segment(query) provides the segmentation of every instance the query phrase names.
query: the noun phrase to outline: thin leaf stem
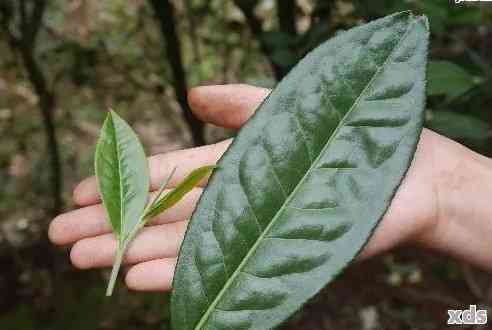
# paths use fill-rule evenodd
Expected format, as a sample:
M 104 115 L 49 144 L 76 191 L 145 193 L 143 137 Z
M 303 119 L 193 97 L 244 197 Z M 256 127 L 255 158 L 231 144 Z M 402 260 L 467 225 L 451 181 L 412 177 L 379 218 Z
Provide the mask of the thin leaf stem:
M 173 169 L 166 179 L 162 184 L 157 194 L 150 204 L 148 204 L 143 213 L 144 214 L 143 219 L 147 219 L 149 211 L 154 208 L 154 207 L 159 200 L 163 193 L 165 189 L 168 185 L 174 175 L 176 171 L 177 167 L 174 167 Z
M 145 226 L 146 222 L 143 217 L 139 220 L 139 224 L 119 243 L 116 255 L 107 289 L 106 296 L 111 296 L 114 289 L 115 284 L 125 255 L 128 248 L 130 244 L 141 229 Z
M 129 234 L 118 238 L 119 243 L 106 293 L 106 296 L 111 296 L 126 252 L 130 244 L 135 237 L 146 224 L 149 221 L 160 213 L 174 205 L 200 181 L 205 174 L 216 166 L 206 166 L 193 172 L 176 188 L 172 192 L 180 190 L 179 194 L 170 204 L 162 206 L 157 205 L 171 193 L 166 194 L 161 198 L 165 189 L 168 185 L 176 171 L 176 166 L 171 172 L 161 186 L 157 194 L 153 200 L 147 204 L 140 217 L 136 225 Z M 190 186 L 190 180 L 193 180 L 197 182 L 192 181 Z
M 152 207 L 162 194 L 165 188 L 169 182 L 175 172 L 176 168 L 175 167 L 161 187 L 157 195 L 153 201 L 147 205 L 143 212 L 143 213 L 138 222 L 138 224 L 127 236 L 120 240 L 117 250 L 111 274 L 106 293 L 107 298 L 112 295 L 117 278 L 125 255 L 129 245 L 133 239 L 137 234 L 144 226 L 149 218 L 147 213 Z
M 108 297 L 112 295 L 114 288 L 118 275 L 126 250 L 126 246 L 122 246 L 128 244 L 119 244 L 116 254 L 111 274 L 106 293 L 107 298 Z

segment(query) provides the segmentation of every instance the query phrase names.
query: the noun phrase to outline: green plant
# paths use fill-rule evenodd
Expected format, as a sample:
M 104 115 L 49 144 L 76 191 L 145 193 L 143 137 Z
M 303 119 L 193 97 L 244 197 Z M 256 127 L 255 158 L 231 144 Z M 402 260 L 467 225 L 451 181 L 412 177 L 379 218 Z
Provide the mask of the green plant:
M 429 61 L 428 78 L 428 84 L 427 93 L 429 96 L 444 95 L 446 99 L 451 100 L 463 94 L 481 82 L 481 78 L 473 76 L 459 66 L 451 62 L 445 61 Z
M 281 323 L 341 272 L 363 247 L 386 211 L 412 160 L 422 127 L 425 104 L 425 80 L 428 42 L 428 20 L 405 11 L 350 30 L 325 43 L 302 60 L 270 95 L 240 132 L 219 163 L 220 169 L 212 176 L 192 218 L 182 245 L 174 278 L 171 305 L 172 328 L 177 330 L 200 329 L 270 329 Z
M 109 111 L 103 126 L 96 150 L 95 161 L 95 169 L 102 201 L 107 213 L 114 233 L 118 241 L 118 247 L 106 295 L 111 296 L 122 261 L 129 244 L 148 221 L 162 212 L 176 204 L 194 187 L 213 170 L 214 166 L 206 166 L 195 170 L 187 176 L 184 180 L 168 193 L 162 196 L 165 189 L 174 173 L 174 170 L 162 185 L 159 191 L 152 201 L 148 204 L 148 192 L 150 187 L 147 161 L 144 150 L 137 136 L 126 122 L 113 111 Z

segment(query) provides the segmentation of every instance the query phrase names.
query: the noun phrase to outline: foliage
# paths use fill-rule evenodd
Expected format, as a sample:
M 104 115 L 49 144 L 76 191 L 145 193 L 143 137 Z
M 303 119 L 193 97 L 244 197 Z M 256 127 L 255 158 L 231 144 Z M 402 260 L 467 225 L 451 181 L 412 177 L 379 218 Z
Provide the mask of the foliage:
M 433 61 L 429 63 L 428 72 L 428 79 L 427 92 L 429 96 L 444 95 L 449 100 L 462 95 L 468 91 L 476 85 L 480 83 L 480 79 L 474 77 L 461 67 L 453 63 L 446 61 Z
M 106 295 L 111 297 L 118 273 L 127 249 L 135 237 L 148 221 L 179 202 L 191 189 L 198 185 L 203 178 L 207 176 L 214 167 L 208 166 L 197 169 L 190 174 L 184 180 L 168 193 L 163 195 L 164 190 L 168 184 L 174 171 L 169 176 L 150 203 L 148 201 L 148 193 L 150 186 L 147 161 L 144 150 L 137 136 L 128 124 L 113 111 L 109 112 L 102 128 L 95 155 L 95 170 L 101 197 L 114 233 L 118 242 L 118 246 L 111 276 L 107 290 Z
M 310 54 L 284 78 L 238 136 L 219 163 L 220 168 L 211 179 L 193 216 L 182 246 L 174 279 L 171 312 L 173 329 L 271 329 L 286 319 L 344 269 L 362 248 L 387 209 L 413 157 L 422 127 L 425 99 L 425 81 L 428 39 L 428 24 L 425 17 L 414 18 L 408 11 L 387 17 L 348 31 L 339 37 L 328 41 Z

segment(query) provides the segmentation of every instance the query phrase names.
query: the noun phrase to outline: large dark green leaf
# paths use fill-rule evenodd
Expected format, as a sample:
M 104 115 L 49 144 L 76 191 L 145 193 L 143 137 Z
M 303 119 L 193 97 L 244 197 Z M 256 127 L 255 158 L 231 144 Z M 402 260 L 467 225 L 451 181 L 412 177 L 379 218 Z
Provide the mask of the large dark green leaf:
M 110 110 L 101 131 L 96 151 L 95 162 L 96 174 L 103 203 L 107 211 L 113 230 L 121 242 L 135 229 L 139 222 L 147 202 L 149 187 L 149 180 L 147 160 L 139 139 L 125 121 L 114 112 Z
M 425 75 L 429 26 L 425 17 L 416 17 L 405 11 L 350 30 L 325 43 L 302 60 L 271 94 L 240 132 L 219 163 L 219 167 L 212 176 L 193 216 L 181 249 L 173 286 L 172 305 L 172 327 L 176 330 L 201 329 L 269 329 L 278 325 L 329 282 L 357 255 L 386 211 L 413 157 L 422 127 L 425 98 Z

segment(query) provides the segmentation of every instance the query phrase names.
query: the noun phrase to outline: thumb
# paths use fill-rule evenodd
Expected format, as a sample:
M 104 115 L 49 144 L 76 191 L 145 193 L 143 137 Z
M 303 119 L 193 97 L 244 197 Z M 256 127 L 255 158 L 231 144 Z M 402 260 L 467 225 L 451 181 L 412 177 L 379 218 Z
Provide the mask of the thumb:
M 195 87 L 188 92 L 188 101 L 193 112 L 198 118 L 204 121 L 221 127 L 238 129 L 247 121 L 270 92 L 269 89 L 254 87 L 254 86 L 239 84 L 233 84 L 229 85 L 219 85 Z

